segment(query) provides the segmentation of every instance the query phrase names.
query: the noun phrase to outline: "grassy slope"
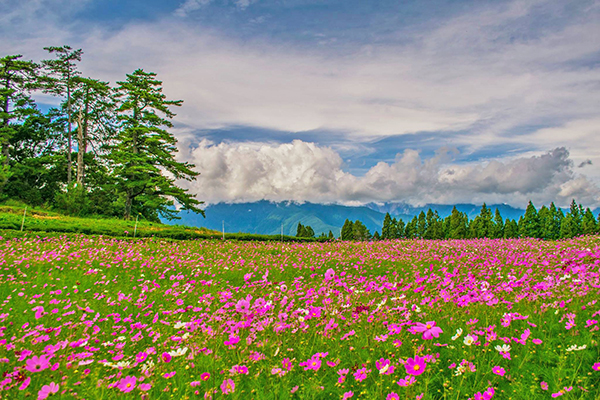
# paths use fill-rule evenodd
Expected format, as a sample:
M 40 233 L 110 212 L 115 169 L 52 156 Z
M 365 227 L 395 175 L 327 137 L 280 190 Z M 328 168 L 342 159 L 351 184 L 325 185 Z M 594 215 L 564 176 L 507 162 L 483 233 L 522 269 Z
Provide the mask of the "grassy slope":
M 135 220 L 125 220 L 114 218 L 92 217 L 87 218 L 67 216 L 45 210 L 33 209 L 28 209 L 25 217 L 24 232 L 52 232 L 110 236 L 119 237 L 134 237 Z M 157 237 L 186 240 L 191 239 L 206 239 L 221 238 L 221 232 L 216 231 L 201 227 L 192 227 L 181 225 L 169 225 L 139 220 L 135 237 Z M 0 207 L 0 229 L 5 231 L 4 236 L 14 236 L 20 230 L 23 219 L 24 207 L 4 205 Z M 237 234 L 225 234 L 227 239 L 250 240 L 281 240 L 279 235 L 269 236 L 265 235 Z M 296 238 L 284 236 L 285 241 L 297 240 Z

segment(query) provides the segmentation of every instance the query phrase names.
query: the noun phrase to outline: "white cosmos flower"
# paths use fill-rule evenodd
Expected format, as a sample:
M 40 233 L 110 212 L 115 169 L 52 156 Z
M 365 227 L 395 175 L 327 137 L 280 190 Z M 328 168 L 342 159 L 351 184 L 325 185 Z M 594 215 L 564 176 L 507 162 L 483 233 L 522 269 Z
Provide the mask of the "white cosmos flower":
M 451 338 L 453 341 L 457 339 L 461 336 L 463 332 L 462 328 L 459 328 L 456 330 L 456 334 Z
M 511 350 L 511 346 L 506 344 L 502 345 L 503 346 L 496 345 L 495 348 L 498 352 L 502 352 L 507 353 Z
M 463 343 L 466 345 L 470 346 L 475 342 L 475 338 L 469 334 L 464 338 Z

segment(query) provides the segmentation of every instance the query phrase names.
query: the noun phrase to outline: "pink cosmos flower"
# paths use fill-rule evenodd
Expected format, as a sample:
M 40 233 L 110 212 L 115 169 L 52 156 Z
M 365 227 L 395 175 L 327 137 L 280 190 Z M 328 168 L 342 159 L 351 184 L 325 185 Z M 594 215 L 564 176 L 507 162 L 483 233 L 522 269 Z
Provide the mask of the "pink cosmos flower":
M 203 381 L 205 381 L 209 379 L 210 377 L 210 373 L 206 372 L 200 375 L 200 379 Z
M 225 379 L 221 385 L 220 387 L 222 391 L 222 393 L 226 395 L 232 393 L 234 393 L 235 389 L 235 384 L 233 380 L 231 379 Z
M 172 377 L 175 376 L 176 372 L 177 371 L 171 371 L 173 372 L 168 372 L 164 374 L 163 373 L 163 377 L 167 378 L 167 379 Z
M 31 381 L 31 378 L 29 377 L 27 377 L 21 384 L 19 387 L 19 390 L 23 390 L 27 388 L 29 385 Z
M 387 395 L 386 400 L 400 400 L 400 398 L 398 394 L 394 392 L 392 392 Z
M 148 383 L 143 383 L 138 385 L 138 389 L 142 391 L 147 391 L 151 389 L 152 387 L 152 385 Z
M 333 269 L 329 268 L 326 272 L 324 276 L 325 276 L 325 280 L 328 281 L 332 279 L 335 275 L 335 271 Z
M 127 393 L 132 391 L 136 386 L 137 377 L 133 376 L 126 376 L 128 377 L 123 378 L 118 382 L 117 387 L 119 389 L 123 392 Z
M 407 387 L 410 386 L 416 382 L 415 378 L 411 375 L 407 375 L 405 378 L 401 378 L 397 383 L 399 385 L 403 387 Z
M 311 370 L 318 371 L 320 368 L 322 363 L 319 356 L 314 354 L 311 358 L 304 362 L 299 363 L 300 366 L 303 366 L 305 371 Z
M 52 382 L 48 385 L 44 385 L 38 393 L 38 400 L 42 400 L 46 399 L 49 395 L 57 393 L 59 389 L 59 385 L 53 382 Z
M 163 352 L 161 356 L 163 362 L 168 363 L 171 361 L 172 357 L 169 353 L 165 352 Z
M 240 341 L 240 337 L 237 335 L 231 335 L 230 334 L 229 339 L 224 341 L 224 345 L 228 346 L 232 346 L 236 344 Z
M 540 384 L 541 389 L 547 391 L 549 387 L 547 382 L 543 381 Z
M 505 369 L 501 367 L 497 366 L 495 366 L 492 368 L 492 372 L 497 375 L 502 376 L 506 375 L 505 374 Z
M 594 369 L 592 370 L 599 371 L 600 371 L 600 362 L 596 362 L 598 363 L 594 363 L 592 367 Z
M 474 395 L 474 399 L 477 400 L 491 400 L 495 393 L 495 391 L 493 387 L 489 387 L 487 390 L 482 393 L 479 392 Z
M 352 391 L 347 391 L 349 392 L 344 393 L 342 399 L 345 400 L 352 398 L 354 394 Z
M 443 333 L 442 329 L 436 326 L 436 321 L 429 321 L 424 324 L 419 322 L 413 329 L 414 332 L 423 332 L 422 338 L 425 340 L 429 340 L 434 338 L 438 338 L 440 333 Z
M 573 389 L 572 385 L 571 387 L 565 387 L 558 392 L 554 393 L 551 394 L 551 397 L 554 398 L 559 397 L 563 395 L 568 392 L 569 392 Z
M 532 342 L 537 345 L 538 345 L 542 344 L 542 340 L 540 339 L 535 338 L 537 339 L 532 339 Z
M 244 365 L 235 365 L 230 369 L 230 373 L 235 374 L 248 374 L 248 368 Z
M 366 379 L 368 373 L 372 371 L 369 369 L 368 371 L 366 367 L 364 367 L 354 372 L 354 374 L 353 374 L 356 380 L 359 382 L 364 381 L 362 380 Z
M 44 355 L 43 355 L 39 357 L 38 356 L 34 356 L 26 361 L 26 370 L 33 373 L 34 372 L 38 372 L 48 368 L 50 365 L 46 356 Z
M 299 386 L 294 386 L 290 391 L 291 394 L 295 393 L 299 388 Z
M 293 364 L 289 358 L 284 358 L 282 361 L 282 368 L 288 371 L 289 371 L 293 368 Z
M 409 375 L 417 376 L 421 374 L 425 371 L 426 365 L 425 361 L 423 357 L 416 356 L 413 358 L 408 358 L 404 366 L 406 370 Z

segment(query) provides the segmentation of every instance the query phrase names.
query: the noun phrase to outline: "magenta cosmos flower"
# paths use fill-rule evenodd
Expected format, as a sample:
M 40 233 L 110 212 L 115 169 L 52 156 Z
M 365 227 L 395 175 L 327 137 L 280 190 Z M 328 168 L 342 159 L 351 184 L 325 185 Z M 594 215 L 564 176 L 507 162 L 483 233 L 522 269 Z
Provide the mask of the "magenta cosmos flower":
M 423 332 L 422 338 L 425 340 L 429 340 L 434 338 L 438 338 L 440 333 L 443 333 L 442 329 L 436 326 L 436 321 L 429 321 L 424 324 L 423 323 L 419 323 L 412 329 L 416 332 Z
M 497 366 L 495 366 L 492 368 L 492 372 L 497 375 L 502 376 L 506 375 L 505 374 L 505 369 L 501 367 Z
M 117 388 L 126 393 L 130 392 L 136 387 L 136 383 L 137 379 L 135 376 L 128 376 L 126 377 L 121 379 L 118 383 Z
M 417 376 L 421 374 L 425 371 L 426 365 L 425 361 L 423 357 L 416 356 L 413 358 L 408 358 L 404 366 L 405 366 L 406 370 L 409 375 Z
M 324 276 L 326 281 L 332 280 L 335 275 L 335 271 L 331 268 L 327 270 Z
M 52 382 L 48 385 L 44 385 L 38 393 L 38 400 L 42 400 L 46 399 L 49 395 L 57 393 L 59 389 L 59 385 L 53 382 Z
M 50 367 L 48 360 L 45 355 L 43 355 L 39 357 L 38 356 L 34 356 L 26 361 L 26 370 L 30 372 L 38 372 L 46 369 Z
M 235 382 L 231 379 L 225 379 L 221 385 L 220 387 L 222 391 L 222 393 L 228 395 L 226 394 L 234 393 L 235 389 Z

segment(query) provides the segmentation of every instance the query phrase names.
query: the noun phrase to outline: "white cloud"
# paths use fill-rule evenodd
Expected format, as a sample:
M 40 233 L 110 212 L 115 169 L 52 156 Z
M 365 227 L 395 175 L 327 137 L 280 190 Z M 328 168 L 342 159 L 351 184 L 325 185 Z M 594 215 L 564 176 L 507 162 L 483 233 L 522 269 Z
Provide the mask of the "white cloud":
M 186 144 L 182 145 L 184 153 L 183 158 L 194 163 L 201 174 L 195 182 L 187 183 L 189 189 L 201 199 L 210 202 L 241 202 L 265 199 L 275 201 L 293 200 L 297 201 L 363 203 L 374 201 L 405 201 L 415 204 L 431 203 L 486 202 L 490 203 L 507 202 L 524 206 L 530 199 L 539 204 L 554 201 L 561 205 L 567 205 L 573 197 L 587 205 L 600 205 L 600 189 L 583 176 L 575 173 L 567 149 L 559 148 L 540 155 L 501 160 L 492 160 L 486 164 L 459 165 L 451 163 L 455 150 L 442 148 L 433 158 L 424 159 L 413 149 L 398 155 L 393 163 L 379 162 L 363 176 L 356 176 L 344 171 L 342 158 L 332 149 L 297 140 L 287 144 L 249 143 L 222 143 L 216 145 L 204 139 L 198 146 L 191 150 Z
M 198 10 L 212 2 L 212 0 L 186 0 L 175 10 L 174 14 L 179 17 L 185 17 L 191 12 Z

